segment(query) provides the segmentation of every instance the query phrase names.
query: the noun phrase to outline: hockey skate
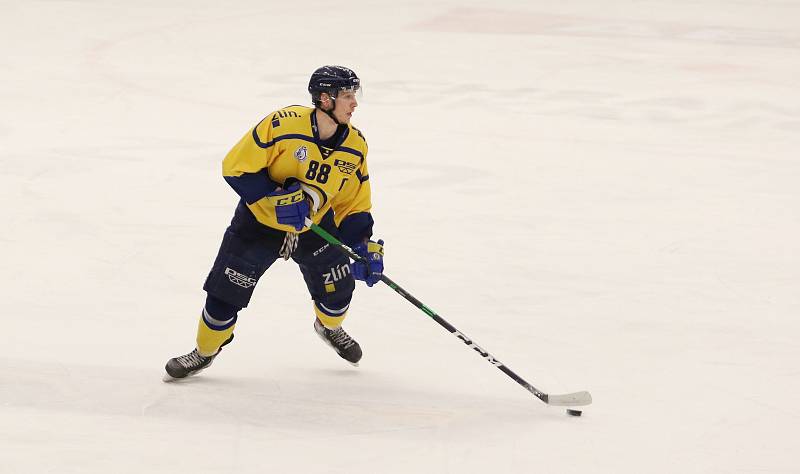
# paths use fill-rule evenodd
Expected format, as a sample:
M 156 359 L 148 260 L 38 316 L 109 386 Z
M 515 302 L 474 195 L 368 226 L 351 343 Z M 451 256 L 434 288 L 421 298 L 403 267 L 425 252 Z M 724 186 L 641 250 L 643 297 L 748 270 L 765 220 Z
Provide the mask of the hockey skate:
M 321 323 L 319 319 L 315 319 L 314 326 L 315 331 L 323 341 L 335 350 L 338 355 L 355 366 L 358 366 L 358 363 L 362 356 L 362 351 L 359 344 L 348 335 L 342 327 L 332 330 L 327 328 Z
M 216 354 L 207 357 L 199 354 L 196 348 L 191 352 L 185 355 L 170 359 L 165 366 L 166 373 L 163 378 L 164 382 L 169 382 L 197 374 L 207 367 L 211 365 L 216 356 L 221 352 L 222 348 L 233 340 L 233 334 L 229 337 L 220 347 Z

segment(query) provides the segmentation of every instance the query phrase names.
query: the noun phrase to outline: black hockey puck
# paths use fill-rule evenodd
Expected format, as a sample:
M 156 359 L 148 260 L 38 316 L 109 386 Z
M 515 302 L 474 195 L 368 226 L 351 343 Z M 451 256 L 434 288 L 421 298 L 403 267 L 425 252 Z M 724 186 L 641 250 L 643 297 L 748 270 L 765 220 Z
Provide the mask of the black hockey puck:
M 573 416 L 578 416 L 578 417 L 582 415 L 582 411 L 578 410 L 568 409 L 566 411 L 568 415 Z

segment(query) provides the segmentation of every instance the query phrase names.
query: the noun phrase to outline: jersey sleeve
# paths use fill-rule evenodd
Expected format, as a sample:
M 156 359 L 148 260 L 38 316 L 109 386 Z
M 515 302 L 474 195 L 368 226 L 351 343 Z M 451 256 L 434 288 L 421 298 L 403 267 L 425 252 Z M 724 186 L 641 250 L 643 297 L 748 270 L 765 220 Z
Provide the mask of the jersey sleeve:
M 271 180 L 266 170 L 275 158 L 275 148 L 273 144 L 273 131 L 269 120 L 264 119 L 240 140 L 229 152 L 224 159 L 222 165 L 223 176 L 227 183 L 244 199 L 247 204 L 252 205 L 275 190 L 280 185 Z
M 355 173 L 356 182 L 351 186 L 346 187 L 340 195 L 332 202 L 335 215 L 335 222 L 339 229 L 340 237 L 347 245 L 352 246 L 359 242 L 372 236 L 372 229 L 374 222 L 370 212 L 371 208 L 371 193 L 368 170 L 365 153 L 362 161 Z

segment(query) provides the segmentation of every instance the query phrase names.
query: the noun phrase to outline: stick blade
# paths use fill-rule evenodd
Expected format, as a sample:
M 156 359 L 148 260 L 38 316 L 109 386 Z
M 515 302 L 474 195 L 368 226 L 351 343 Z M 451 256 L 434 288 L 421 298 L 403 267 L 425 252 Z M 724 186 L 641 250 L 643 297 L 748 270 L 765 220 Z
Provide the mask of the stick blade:
M 565 394 L 549 394 L 547 401 L 548 405 L 561 406 L 584 406 L 592 403 L 592 397 L 588 391 L 580 391 L 582 392 L 577 392 Z

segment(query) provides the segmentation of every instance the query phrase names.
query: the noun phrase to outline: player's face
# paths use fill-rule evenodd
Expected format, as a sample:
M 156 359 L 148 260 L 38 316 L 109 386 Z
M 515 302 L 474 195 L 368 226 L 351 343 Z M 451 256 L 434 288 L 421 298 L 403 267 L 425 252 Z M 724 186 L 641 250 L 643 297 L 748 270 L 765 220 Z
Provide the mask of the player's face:
M 337 96 L 336 101 L 336 106 L 334 111 L 334 115 L 340 123 L 349 123 L 350 120 L 358 104 L 355 91 L 340 91 Z

